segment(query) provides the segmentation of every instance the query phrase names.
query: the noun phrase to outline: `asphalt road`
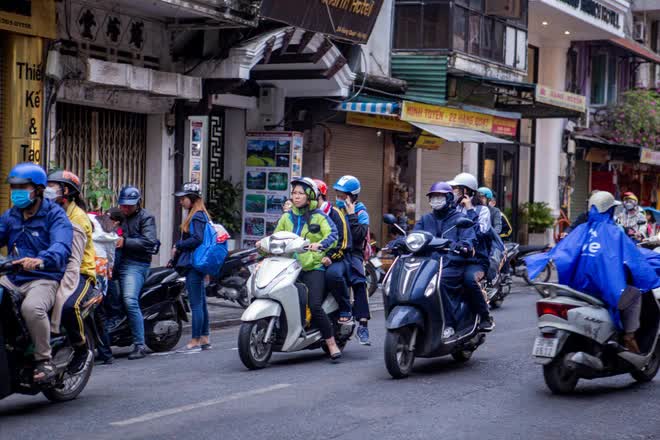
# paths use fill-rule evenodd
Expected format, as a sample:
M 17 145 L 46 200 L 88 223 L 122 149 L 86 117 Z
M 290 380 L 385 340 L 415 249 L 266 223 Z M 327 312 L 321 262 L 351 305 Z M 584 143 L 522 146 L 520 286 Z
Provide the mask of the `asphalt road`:
M 0 402 L 0 439 L 238 439 L 329 439 L 333 438 L 386 439 L 655 439 L 660 438 L 660 380 L 639 386 L 628 376 L 581 382 L 576 395 L 556 398 L 545 387 L 540 369 L 529 356 L 535 332 L 535 294 L 519 287 L 495 313 L 497 327 L 469 363 L 460 365 L 448 358 L 417 361 L 413 377 L 398 381 L 390 379 L 383 362 L 383 312 L 376 312 L 371 324 L 373 347 L 364 347 L 350 342 L 341 363 L 333 366 L 320 351 L 274 356 L 270 368 L 252 373 L 242 366 L 236 350 L 237 326 L 213 332 L 214 351 L 197 354 L 153 355 L 139 362 L 121 358 L 112 366 L 96 367 L 88 387 L 76 401 L 53 405 L 41 396 L 13 396 Z

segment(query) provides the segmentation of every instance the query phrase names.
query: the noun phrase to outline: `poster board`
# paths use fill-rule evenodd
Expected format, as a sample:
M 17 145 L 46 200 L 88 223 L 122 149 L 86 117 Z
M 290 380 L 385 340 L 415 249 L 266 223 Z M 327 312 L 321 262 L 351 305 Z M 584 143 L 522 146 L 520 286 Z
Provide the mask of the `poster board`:
M 206 197 L 206 172 L 205 167 L 207 151 L 208 137 L 208 117 L 204 116 L 192 116 L 188 118 L 188 131 L 186 135 L 186 155 L 184 163 L 184 182 L 191 182 L 199 184 L 202 189 L 203 196 Z
M 253 132 L 246 135 L 246 162 L 242 209 L 242 248 L 252 247 L 259 240 L 273 233 L 278 221 L 282 214 L 282 206 L 290 195 L 290 182 L 292 177 L 301 176 L 302 168 L 303 134 L 298 132 Z

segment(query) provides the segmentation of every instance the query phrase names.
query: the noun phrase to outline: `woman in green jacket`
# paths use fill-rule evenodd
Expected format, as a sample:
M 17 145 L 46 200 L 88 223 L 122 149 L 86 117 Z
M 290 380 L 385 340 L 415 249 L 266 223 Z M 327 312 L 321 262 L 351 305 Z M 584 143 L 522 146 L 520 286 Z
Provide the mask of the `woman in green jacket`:
M 294 233 L 310 241 L 309 251 L 297 255 L 297 259 L 301 263 L 303 270 L 299 280 L 307 286 L 309 307 L 311 311 L 313 325 L 319 329 L 323 338 L 326 342 L 332 359 L 335 360 L 341 357 L 341 352 L 335 341 L 331 322 L 322 307 L 326 292 L 325 285 L 325 268 L 322 262 L 327 250 L 335 246 L 337 239 L 337 231 L 335 226 L 322 211 L 318 210 L 318 187 L 311 178 L 297 178 L 291 181 L 292 189 L 291 195 L 293 205 L 291 211 L 283 214 L 278 223 L 275 232 L 285 231 Z

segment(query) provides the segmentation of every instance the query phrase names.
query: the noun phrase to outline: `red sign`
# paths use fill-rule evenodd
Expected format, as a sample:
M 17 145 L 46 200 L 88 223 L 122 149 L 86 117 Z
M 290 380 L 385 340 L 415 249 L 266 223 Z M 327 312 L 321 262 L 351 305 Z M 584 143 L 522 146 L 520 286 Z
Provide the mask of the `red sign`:
M 517 135 L 518 120 L 498 117 L 493 117 L 493 121 L 491 133 L 493 134 L 502 135 L 513 137 Z

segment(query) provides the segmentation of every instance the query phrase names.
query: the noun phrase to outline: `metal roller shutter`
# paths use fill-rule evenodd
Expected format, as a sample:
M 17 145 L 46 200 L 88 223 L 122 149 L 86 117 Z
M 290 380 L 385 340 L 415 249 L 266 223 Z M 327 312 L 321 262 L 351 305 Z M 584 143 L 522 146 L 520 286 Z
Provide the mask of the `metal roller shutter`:
M 462 145 L 459 143 L 445 143 L 437 150 L 421 150 L 421 188 L 419 189 L 421 196 L 419 217 L 431 211 L 430 207 L 426 200 L 425 195 L 432 184 L 438 181 L 447 181 L 453 179 L 462 169 Z
M 3 47 L 0 44 L 0 181 L 3 189 L 0 192 L 0 212 L 3 212 L 10 207 L 9 198 L 9 188 L 4 184 L 4 180 L 10 171 L 9 166 L 10 161 L 9 152 L 9 146 L 5 145 L 4 146 L 3 127 L 5 123 L 5 117 L 10 113 L 5 109 L 4 96 L 4 86 L 3 77 L 5 76 L 4 55 Z M 4 33 L 0 32 L 0 37 L 4 37 Z
M 370 227 L 373 234 L 380 236 L 382 228 L 384 138 L 377 136 L 377 130 L 373 129 L 337 124 L 328 124 L 331 132 L 331 138 L 325 156 L 325 166 L 328 182 L 330 186 L 344 175 L 353 175 L 361 181 L 362 190 L 359 198 L 366 206 L 370 215 Z
M 570 219 L 572 223 L 580 214 L 584 212 L 586 204 L 585 203 L 589 196 L 590 172 L 590 162 L 577 160 L 575 164 L 575 175 L 573 191 L 571 195 L 571 202 Z

